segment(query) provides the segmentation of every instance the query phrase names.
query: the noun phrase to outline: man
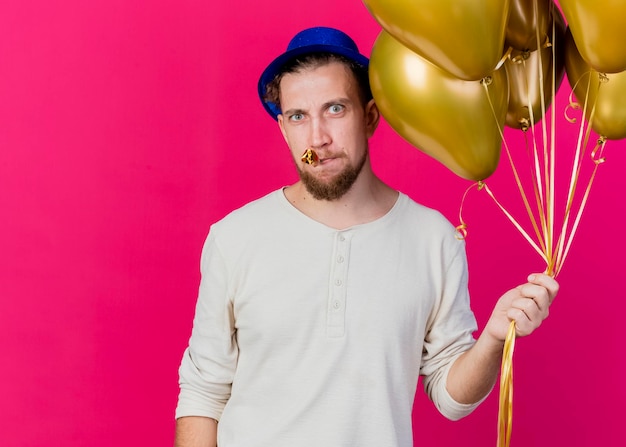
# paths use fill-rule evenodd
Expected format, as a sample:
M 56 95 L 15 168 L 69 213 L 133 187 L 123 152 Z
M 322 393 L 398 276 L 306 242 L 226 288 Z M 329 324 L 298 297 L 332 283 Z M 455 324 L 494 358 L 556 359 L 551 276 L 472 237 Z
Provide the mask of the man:
M 511 320 L 516 320 L 518 336 L 530 334 L 541 324 L 558 289 L 557 283 L 546 275 L 532 274 L 528 282 L 502 295 L 478 340 L 472 336 L 477 326 L 469 305 L 464 244 L 455 237 L 453 226 L 438 213 L 420 205 L 383 183 L 372 171 L 367 144 L 380 118 L 367 81 L 367 59 L 345 33 L 329 28 L 311 28 L 295 35 L 285 53 L 272 62 L 260 78 L 259 91 L 265 108 L 277 121 L 301 177 L 298 182 L 242 207 L 211 227 L 202 255 L 202 277 L 192 335 L 180 368 L 180 395 L 177 410 L 176 446 L 195 446 L 250 447 L 313 446 L 412 447 L 411 409 L 419 375 L 423 375 L 426 392 L 445 416 L 454 420 L 469 414 L 493 388 L 499 370 L 504 340 Z

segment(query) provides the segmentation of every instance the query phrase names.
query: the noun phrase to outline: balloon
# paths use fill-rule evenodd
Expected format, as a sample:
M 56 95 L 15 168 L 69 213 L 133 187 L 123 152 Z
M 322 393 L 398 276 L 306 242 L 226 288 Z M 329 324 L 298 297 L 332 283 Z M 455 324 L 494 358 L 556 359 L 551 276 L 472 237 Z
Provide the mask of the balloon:
M 478 80 L 490 74 L 496 67 L 501 59 L 503 52 L 506 24 L 508 16 L 510 0 L 363 0 L 371 13 L 384 29 L 413 51 L 457 77 L 466 80 Z
M 626 2 L 622 0 L 561 0 L 560 4 L 579 52 L 583 59 L 596 71 L 604 73 L 617 73 L 626 70 Z
M 373 46 L 370 63 L 370 81 L 373 94 L 382 115 L 395 131 L 417 148 L 439 161 L 459 176 L 471 180 L 483 180 L 493 173 L 498 164 L 502 140 L 501 134 L 507 110 L 508 84 L 505 71 L 501 69 L 493 73 L 487 82 L 461 80 L 440 69 L 410 50 L 392 37 L 389 33 L 382 31 Z
M 559 11 L 554 9 L 554 21 L 555 41 L 552 45 L 530 52 L 512 53 L 510 58 L 505 63 L 510 89 L 508 112 L 506 118 L 506 125 L 513 128 L 523 129 L 539 121 L 553 100 L 553 91 L 552 84 L 554 78 L 555 86 L 554 92 L 558 91 L 565 72 L 564 49 L 566 27 L 564 19 Z M 545 110 L 542 106 L 541 95 L 543 87 L 544 102 Z M 551 22 L 549 34 L 552 41 L 553 27 Z M 529 111 L 529 104 L 532 109 L 532 120 Z
M 506 30 L 506 44 L 520 51 L 536 51 L 551 33 L 552 27 L 551 9 L 552 0 L 511 0 L 510 13 Z M 539 43 L 536 35 L 539 34 Z
M 583 59 L 576 46 L 572 33 L 568 31 L 566 37 L 565 67 L 569 82 L 579 102 L 583 106 L 588 93 L 586 117 L 594 131 L 608 139 L 616 140 L 626 138 L 626 71 L 609 74 L 601 74 L 596 71 Z M 591 115 L 595 103 L 595 109 Z

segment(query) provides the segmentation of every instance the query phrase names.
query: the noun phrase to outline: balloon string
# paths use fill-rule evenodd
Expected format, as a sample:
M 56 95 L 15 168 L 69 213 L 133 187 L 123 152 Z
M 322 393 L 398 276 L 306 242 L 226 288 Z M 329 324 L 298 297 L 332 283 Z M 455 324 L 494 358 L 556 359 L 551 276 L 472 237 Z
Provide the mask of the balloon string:
M 502 57 L 498 62 L 494 70 L 495 71 L 499 70 L 506 61 L 511 56 L 513 49 L 512 45 L 511 47 L 510 45 Z
M 556 107 L 551 107 L 551 125 L 550 144 L 552 156 L 552 180 L 551 184 L 552 190 L 552 213 L 554 213 L 555 201 L 555 191 L 554 182 L 555 176 L 554 171 L 556 167 Z M 557 82 L 557 71 L 556 67 L 559 65 L 557 61 L 557 52 L 558 48 L 553 47 L 552 52 L 552 67 L 551 100 L 552 105 L 556 103 L 556 95 L 558 87 Z M 552 25 L 551 44 L 557 42 L 557 25 L 553 19 Z M 559 12 L 555 11 L 556 7 L 554 2 L 550 2 L 550 16 L 553 17 Z M 548 226 L 549 227 L 553 227 L 552 220 Z M 549 268 L 547 273 L 551 273 Z
M 555 210 L 556 132 L 556 115 L 554 106 L 551 112 L 551 130 L 549 144 L 548 140 L 546 120 L 542 121 L 543 143 L 543 180 L 542 178 L 535 132 L 535 119 L 530 97 L 528 105 L 530 126 L 533 137 L 532 151 L 534 164 L 534 174 L 531 168 L 532 183 L 544 238 L 541 238 L 506 141 L 504 145 L 520 192 L 541 247 L 536 244 L 514 218 L 497 200 L 487 185 L 482 186 L 518 230 L 547 263 L 547 273 L 555 277 L 561 269 L 570 250 L 573 239 L 576 233 L 600 164 L 605 163 L 604 152 L 607 138 L 600 136 L 591 154 L 594 166 L 568 235 L 569 221 L 573 211 L 575 194 L 580 179 L 585 150 L 588 146 L 596 105 L 592 103 L 589 116 L 587 114 L 589 94 L 591 87 L 591 75 L 590 73 L 582 115 L 589 117 L 585 132 L 585 119 L 581 122 L 567 195 L 566 207 L 561 229 L 556 245 L 554 245 Z M 512 320 L 505 341 L 501 369 L 498 423 L 498 447 L 509 447 L 512 429 L 513 389 L 513 355 L 515 340 L 515 322 Z M 539 82 L 542 116 L 546 116 L 546 106 L 544 92 L 542 60 L 539 59 Z M 566 119 L 572 123 L 577 120 L 567 117 L 568 108 L 580 109 L 580 105 L 571 100 L 575 86 L 570 97 L 570 103 L 565 112 Z M 554 103 L 557 86 L 556 73 L 553 69 L 552 78 L 552 102 Z M 530 152 L 527 134 L 528 127 L 522 127 L 528 153 Z M 535 19 L 538 23 L 537 0 L 533 4 Z M 600 73 L 600 84 L 608 80 L 607 76 Z M 553 22 L 552 41 L 556 39 L 556 27 Z M 556 52 L 552 51 L 553 67 L 556 67 Z M 537 42 L 540 43 L 540 36 L 537 28 Z M 545 46 L 551 46 L 549 39 Z M 550 4 L 552 13 L 554 5 Z M 492 105 L 492 112 L 496 115 Z
M 499 208 L 516 228 L 520 233 L 537 252 L 547 264 L 548 260 L 545 254 L 545 250 L 541 248 L 537 244 L 526 231 L 519 223 L 509 211 L 497 200 L 494 194 L 491 190 L 486 183 L 483 183 L 483 187 L 488 194 Z
M 595 165 L 589 180 L 577 212 L 575 220 L 568 236 L 567 231 L 573 207 L 574 197 L 577 190 L 582 168 L 582 162 L 584 154 L 588 145 L 591 133 L 591 126 L 596 108 L 595 101 L 591 106 L 588 123 L 585 127 L 585 120 L 581 121 L 575 154 L 575 160 L 572 167 L 572 171 L 568 193 L 566 208 L 559 239 L 557 243 L 557 251 L 554 262 L 555 267 L 554 271 L 555 277 L 562 267 L 579 224 L 592 185 L 599 165 L 605 160 L 600 156 L 603 153 L 606 142 L 606 138 L 602 137 L 599 138 L 591 155 Z M 582 115 L 586 117 L 589 97 L 589 92 L 591 88 L 591 73 L 589 73 L 588 82 Z M 598 92 L 600 91 L 601 83 L 598 88 Z M 597 156 L 599 151 L 600 157 Z
M 499 427 L 498 434 L 498 447 L 509 447 L 512 432 L 513 410 L 513 356 L 516 333 L 516 323 L 511 321 L 505 340 L 501 370 L 498 423 Z M 547 261 L 546 247 L 550 245 L 549 229 L 550 225 L 546 218 L 544 210 L 544 197 L 541 182 L 539 182 L 540 170 L 535 131 L 535 121 L 533 109 L 529 95 L 528 109 L 533 137 L 533 148 L 534 172 L 531 168 L 531 174 L 536 203 L 544 236 L 544 241 L 540 255 Z M 542 112 L 545 117 L 546 106 L 544 98 L 543 81 L 539 81 Z M 539 14 L 537 0 L 532 2 L 535 19 L 535 23 L 539 23 Z M 527 204 L 526 208 L 538 236 L 539 232 L 536 225 L 533 214 Z M 547 149 L 545 143 L 546 126 L 545 121 L 542 125 L 544 137 L 544 165 L 545 165 Z M 553 72 L 552 87 L 552 97 L 554 100 L 556 88 L 556 79 Z M 516 181 L 526 204 L 525 194 L 516 174 Z M 539 77 L 543 77 L 542 59 L 539 57 Z M 507 146 L 505 145 L 514 173 L 517 173 Z M 540 40 L 539 30 L 537 27 L 536 33 L 537 43 L 540 48 Z M 523 132 L 528 150 L 528 141 L 526 131 Z M 552 121 L 552 135 L 554 135 L 554 117 Z M 555 55 L 553 50 L 553 66 L 557 67 L 554 60 Z M 553 41 L 554 39 L 555 28 L 553 24 Z M 531 246 L 538 248 L 531 240 Z M 552 141 L 552 147 L 554 147 L 554 141 Z M 524 235 L 529 240 L 528 235 Z
M 549 147 L 549 161 L 547 161 L 545 182 L 547 190 L 547 201 L 546 205 L 547 209 L 547 238 L 546 245 L 549 251 L 548 257 L 549 261 L 547 271 L 549 275 L 553 270 L 553 251 L 555 212 L 556 201 L 555 200 L 555 180 L 556 158 L 556 144 L 554 139 L 556 122 L 552 119 L 550 129 L 552 138 L 549 145 L 547 135 L 547 126 L 544 119 L 542 127 L 543 132 L 544 150 L 547 155 Z M 542 92 L 541 97 L 543 106 L 545 111 L 544 95 Z M 555 102 L 555 89 L 552 92 L 552 101 Z
M 546 252 L 546 247 L 550 245 L 548 217 L 546 215 L 544 189 L 542 182 L 540 181 L 541 175 L 541 171 L 539 159 L 539 154 L 533 128 L 533 143 L 532 154 L 534 169 L 530 169 L 531 181 L 535 198 L 535 206 L 536 206 L 539 218 L 539 223 L 544 237 L 539 239 L 543 241 L 542 248 Z M 527 148 L 527 152 L 529 152 L 528 148 L 529 144 L 526 132 L 524 132 L 524 135 Z M 537 234 L 539 235 L 539 230 L 536 229 Z
M 600 137 L 593 151 L 591 156 L 594 163 L 594 167 L 585 191 L 573 225 L 569 235 L 565 249 L 562 255 L 557 260 L 555 271 L 555 277 L 561 269 L 566 257 L 569 252 L 574 236 L 577 230 L 592 187 L 599 165 L 605 162 L 606 160 L 603 155 L 604 150 L 606 143 L 606 137 Z
M 468 227 L 463 218 L 463 208 L 468 194 L 470 190 L 476 187 L 480 191 L 484 186 L 484 182 L 477 182 L 468 187 L 465 192 L 463 196 L 459 210 L 459 220 L 460 224 L 456 228 L 456 238 L 460 240 L 464 240 L 467 236 L 468 232 L 467 231 L 467 227 Z
M 571 228 L 569 227 L 574 205 L 574 201 L 581 173 L 583 156 L 590 137 L 591 125 L 596 106 L 592 103 L 589 124 L 585 129 L 583 120 L 579 132 L 567 196 L 566 206 L 560 233 L 555 244 L 555 171 L 556 163 L 555 114 L 552 110 L 551 131 L 549 145 L 546 124 L 542 122 L 544 147 L 543 170 L 540 165 L 534 126 L 530 126 L 533 132 L 532 156 L 534 161 L 534 173 L 531 169 L 532 183 L 537 208 L 539 223 L 538 223 L 529 201 L 513 157 L 503 133 L 502 127 L 498 127 L 514 178 L 537 240 L 532 238 L 509 211 L 496 199 L 495 195 L 484 182 L 478 182 L 479 189 L 484 189 L 520 233 L 540 255 L 547 265 L 547 274 L 556 275 L 561 268 L 568 253 L 589 195 L 598 167 L 605 159 L 601 157 L 606 140 L 601 138 L 593 152 L 595 167 L 587 185 L 585 192 Z M 496 120 L 496 113 L 488 89 L 491 79 L 486 77 L 481 82 L 487 94 L 487 99 Z M 461 223 L 457 229 L 463 239 L 467 234 L 467 225 L 459 212 Z M 590 85 L 589 83 L 583 109 L 583 117 L 587 113 Z M 553 76 L 552 96 L 556 95 L 556 80 Z M 580 105 L 571 101 L 568 108 L 580 109 Z M 535 122 L 532 110 L 529 103 L 530 123 Z M 528 140 L 526 138 L 527 152 L 530 152 Z M 541 94 L 542 98 L 542 108 L 547 107 Z M 566 116 L 569 122 L 577 121 Z M 469 188 L 464 195 L 463 202 L 465 201 Z
M 532 102 L 529 94 L 528 99 L 527 108 L 530 118 L 521 120 L 521 129 L 523 133 L 526 149 L 529 159 L 529 165 L 534 166 L 534 170 L 530 169 L 531 182 L 535 199 L 535 205 L 537 209 L 539 220 L 539 224 L 535 224 L 535 232 L 541 244 L 544 251 L 546 246 L 549 246 L 548 229 L 544 207 L 544 184 L 538 180 L 542 178 L 537 145 L 537 137 L 535 132 L 536 124 Z M 523 71 L 526 91 L 530 91 L 528 72 L 526 68 L 526 62 L 530 53 L 526 51 L 510 59 L 512 63 L 524 65 Z M 543 70 L 542 67 L 542 60 L 539 58 L 539 68 L 541 105 L 544 116 L 546 104 L 543 100 L 544 91 L 541 79 Z M 527 211 L 531 221 L 534 221 L 534 214 L 530 210 L 530 206 L 527 204 Z M 511 155 L 507 152 L 511 166 L 515 174 L 516 170 Z M 532 149 L 528 137 L 528 129 L 532 134 Z M 544 166 L 546 163 L 546 149 L 544 144 Z M 540 226 L 543 233 L 543 239 L 540 233 L 538 226 Z M 550 46 L 548 38 L 544 45 Z M 537 36 L 538 44 L 540 39 L 538 34 Z M 524 198 L 524 192 L 522 191 L 522 198 Z
M 509 447 L 512 432 L 513 408 L 513 357 L 516 335 L 516 325 L 515 321 L 511 321 L 505 340 L 503 351 L 503 356 L 501 365 L 500 384 L 499 403 L 498 426 L 498 447 Z
M 533 136 L 532 141 L 532 150 L 534 165 L 534 172 L 531 168 L 530 173 L 532 180 L 532 184 L 535 197 L 535 205 L 537 209 L 541 228 L 543 235 L 542 239 L 539 230 L 535 227 L 535 231 L 540 241 L 543 241 L 542 248 L 546 253 L 551 244 L 551 235 L 549 219 L 546 215 L 544 192 L 545 189 L 549 201 L 550 193 L 549 184 L 544 185 L 539 179 L 542 178 L 539 160 L 539 151 L 537 147 L 537 140 L 534 113 L 530 96 L 528 94 L 528 106 L 530 122 L 531 124 L 530 129 Z M 543 73 L 543 60 L 539 57 L 538 75 L 540 79 L 539 86 L 542 115 L 545 116 L 546 106 L 544 98 Z M 543 136 L 544 170 L 548 160 L 547 156 L 545 119 L 542 123 Z M 532 221 L 534 221 L 530 207 L 527 207 L 527 211 Z M 526 132 L 524 132 L 527 150 L 529 145 Z M 534 1 L 535 14 L 537 17 L 537 5 Z M 537 28 L 537 42 L 540 43 L 540 39 Z M 543 45 L 550 46 L 549 39 Z M 527 79 L 527 91 L 531 91 L 530 90 Z M 548 178 L 547 170 L 544 178 Z M 523 73 L 528 73 L 525 69 Z
M 564 243 L 565 234 L 569 221 L 569 216 L 573 202 L 573 198 L 580 173 L 581 166 L 580 163 L 584 149 L 587 145 L 591 128 L 589 124 L 585 131 L 585 120 L 581 120 L 576 144 L 575 159 L 572 168 L 567 198 L 567 204 L 562 225 L 561 234 L 557 243 L 557 251 L 555 264 L 558 266 L 555 272 L 555 276 L 563 265 Z M 565 118 L 572 124 L 576 123 L 577 118 L 570 118 L 567 114 L 569 109 L 580 110 L 581 106 L 579 102 L 573 100 L 575 88 L 583 78 L 583 75 L 573 87 L 569 97 L 569 103 L 564 112 Z M 586 116 L 587 112 L 589 93 L 591 85 L 591 73 L 588 71 L 587 87 L 582 109 L 582 116 Z
M 539 221 L 543 234 L 543 239 L 541 238 L 539 230 L 535 227 L 535 231 L 539 240 L 543 240 L 542 247 L 544 250 L 551 245 L 550 238 L 549 224 L 546 216 L 544 192 L 544 187 L 543 182 L 538 180 L 542 178 L 539 160 L 539 151 L 537 147 L 537 139 L 534 112 L 530 96 L 528 95 L 529 126 L 523 126 L 522 129 L 526 143 L 527 153 L 531 153 L 527 136 L 527 130 L 530 128 L 532 135 L 532 157 L 534 169 L 530 169 L 530 174 L 532 178 L 532 182 L 533 192 L 535 196 L 535 204 L 539 217 Z M 546 105 L 544 99 L 543 72 L 543 60 L 539 58 L 538 76 L 541 78 L 539 83 L 542 114 L 545 115 Z M 544 166 L 547 166 L 547 149 L 544 142 Z M 542 126 L 544 136 L 543 141 L 546 142 L 546 128 L 544 119 Z M 552 46 L 548 37 L 541 47 L 547 47 Z M 533 214 L 527 206 L 528 215 L 533 221 Z M 522 57 L 520 62 L 526 66 L 525 61 L 528 56 Z M 530 91 L 528 79 L 526 75 L 526 90 Z M 540 43 L 540 37 L 537 32 L 537 38 L 538 46 Z M 549 185 L 545 184 L 545 190 L 549 192 Z M 525 68 L 522 73 L 527 74 L 527 70 Z M 537 13 L 535 2 L 535 15 Z M 547 172 L 544 177 L 547 178 Z
M 539 242 L 541 249 L 536 244 L 513 217 L 495 198 L 495 197 L 487 187 L 486 190 L 499 207 L 522 234 L 537 251 L 541 254 L 546 251 L 546 247 L 541 236 L 534 214 L 532 210 L 513 159 L 512 155 L 507 142 L 505 138 L 501 127 L 497 126 L 499 132 L 513 173 L 515 178 L 516 183 L 532 225 Z M 488 86 L 490 82 L 484 82 L 485 80 L 481 81 L 481 82 L 485 90 L 488 102 L 490 106 L 496 123 L 497 123 L 496 113 L 488 91 Z
M 459 211 L 459 219 L 460 223 L 456 228 L 458 239 L 465 239 L 468 233 L 467 230 L 468 226 L 463 217 L 463 208 L 468 194 L 470 190 L 476 187 L 480 190 L 484 189 L 490 197 L 520 233 L 537 252 L 542 257 L 547 264 L 548 260 L 545 255 L 545 250 L 539 247 L 531 237 L 524 229 L 522 226 L 506 208 L 498 201 L 494 194 L 485 182 L 480 181 L 467 188 L 464 194 Z

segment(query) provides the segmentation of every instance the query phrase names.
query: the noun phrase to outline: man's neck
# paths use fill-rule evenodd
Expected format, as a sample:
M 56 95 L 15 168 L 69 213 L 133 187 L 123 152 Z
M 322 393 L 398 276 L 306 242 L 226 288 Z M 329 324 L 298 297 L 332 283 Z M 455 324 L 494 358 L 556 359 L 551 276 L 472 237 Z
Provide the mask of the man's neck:
M 389 212 L 396 202 L 398 197 L 398 192 L 389 187 L 376 177 L 372 175 L 369 179 L 359 179 L 348 192 L 338 199 L 334 200 L 320 200 L 313 197 L 302 183 L 298 182 L 284 189 L 285 196 L 293 206 L 312 219 L 332 228 L 343 229 L 373 221 L 380 218 Z

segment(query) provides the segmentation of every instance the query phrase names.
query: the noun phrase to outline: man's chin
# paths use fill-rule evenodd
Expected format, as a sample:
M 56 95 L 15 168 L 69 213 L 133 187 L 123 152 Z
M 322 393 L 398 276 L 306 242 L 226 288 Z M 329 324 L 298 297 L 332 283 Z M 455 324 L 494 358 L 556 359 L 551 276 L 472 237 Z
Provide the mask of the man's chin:
M 354 182 L 345 183 L 347 182 L 335 182 L 328 184 L 323 184 L 320 182 L 311 182 L 303 179 L 303 183 L 308 193 L 315 199 L 332 202 L 337 200 L 344 196 L 348 192 Z
M 366 159 L 365 156 L 363 160 L 357 168 L 351 168 L 345 169 L 341 172 L 327 179 L 321 179 L 317 176 L 305 171 L 299 171 L 301 181 L 311 196 L 317 200 L 329 201 L 330 202 L 335 201 L 341 198 L 350 190 L 360 174 L 360 173 Z

